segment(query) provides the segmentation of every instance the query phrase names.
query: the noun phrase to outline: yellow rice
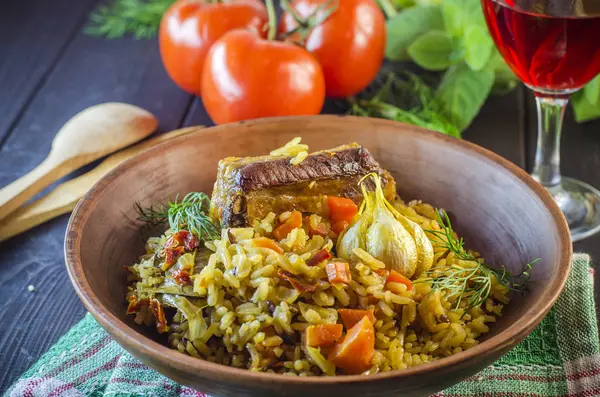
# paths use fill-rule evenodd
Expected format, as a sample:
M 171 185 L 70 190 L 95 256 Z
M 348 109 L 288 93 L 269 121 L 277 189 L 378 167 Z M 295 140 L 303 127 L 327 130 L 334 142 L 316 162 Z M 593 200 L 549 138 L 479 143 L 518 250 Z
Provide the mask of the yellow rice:
M 169 324 L 168 339 L 170 346 L 182 353 L 213 362 L 251 370 L 279 373 L 290 376 L 333 375 L 336 370 L 317 349 L 304 347 L 301 334 L 309 325 L 338 322 L 338 308 L 370 308 L 375 310 L 375 351 L 367 374 L 403 369 L 455 354 L 476 345 L 480 336 L 489 331 L 489 324 L 495 322 L 507 301 L 507 288 L 496 279 L 492 279 L 492 291 L 485 303 L 465 311 L 466 301 L 455 309 L 456 296 L 449 301 L 441 290 L 431 291 L 430 284 L 416 282 L 412 290 L 399 283 L 391 283 L 384 289 L 385 279 L 374 271 L 386 266 L 365 252 L 355 252 L 362 260 L 351 264 L 352 283 L 343 287 L 328 284 L 324 263 L 310 267 L 305 262 L 321 249 L 332 249 L 332 240 L 318 236 L 309 237 L 303 229 L 295 229 L 280 243 L 284 254 L 252 245 L 252 237 L 271 236 L 276 216 L 271 213 L 263 222 L 255 222 L 252 228 L 223 230 L 222 239 L 206 243 L 210 256 L 184 254 L 175 266 L 194 266 L 193 287 L 188 287 L 189 299 L 203 309 L 206 327 L 196 340 L 189 340 L 188 322 L 180 311 L 167 319 Z M 130 295 L 135 294 L 140 298 L 152 298 L 155 294 L 139 292 L 164 282 L 164 273 L 154 266 L 154 254 L 161 250 L 171 231 L 161 237 L 148 239 L 147 252 L 132 268 Z M 425 229 L 439 230 L 440 226 L 435 219 L 435 211 L 431 206 L 415 201 L 406 205 L 398 199 L 393 205 L 404 215 Z M 443 269 L 451 266 L 468 267 L 476 265 L 456 258 L 436 241 L 432 240 L 435 252 L 434 269 Z M 298 293 L 276 275 L 280 269 L 317 282 L 317 291 Z M 143 306 L 135 318 L 136 323 L 150 325 L 155 323 L 152 311 Z M 374 296 L 379 302 L 369 305 L 366 296 Z

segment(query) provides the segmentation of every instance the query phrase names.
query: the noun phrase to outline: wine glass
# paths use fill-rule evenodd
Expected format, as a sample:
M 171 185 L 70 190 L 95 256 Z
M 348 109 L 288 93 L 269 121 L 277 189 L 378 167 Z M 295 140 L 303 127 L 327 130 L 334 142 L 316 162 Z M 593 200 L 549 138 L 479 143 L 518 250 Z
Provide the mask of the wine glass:
M 507 63 L 519 79 L 534 92 L 537 104 L 538 120 L 538 137 L 534 168 L 532 176 L 550 192 L 561 209 L 570 227 L 572 240 L 577 241 L 600 231 L 600 191 L 582 181 L 560 176 L 560 141 L 562 122 L 570 94 L 580 89 L 600 72 L 600 0 L 481 0 L 487 25 L 499 51 Z

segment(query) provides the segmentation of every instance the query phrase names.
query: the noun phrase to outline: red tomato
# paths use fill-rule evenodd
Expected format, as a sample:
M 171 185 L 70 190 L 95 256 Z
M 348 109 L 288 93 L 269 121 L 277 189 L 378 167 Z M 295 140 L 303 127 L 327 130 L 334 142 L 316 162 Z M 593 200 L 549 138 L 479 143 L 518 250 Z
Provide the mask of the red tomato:
M 265 40 L 247 30 L 236 30 L 227 33 L 213 45 L 207 56 L 202 75 L 202 98 L 204 106 L 214 123 L 219 124 L 264 117 L 299 115 L 315 115 L 321 111 L 325 97 L 325 84 L 322 70 L 317 60 L 303 48 L 291 43 L 277 41 Z
M 201 0 L 179 0 L 169 8 L 162 19 L 159 31 L 159 41 L 161 57 L 168 74 L 177 85 L 188 92 L 201 95 L 201 74 L 206 55 L 213 43 L 228 31 L 238 28 L 247 28 L 265 37 L 267 33 L 265 27 L 268 20 L 266 8 L 260 0 L 233 0 L 229 2 L 208 4 Z
M 322 66 L 325 78 L 328 97 L 345 97 L 357 94 L 365 88 L 376 76 L 383 62 L 386 39 L 386 27 L 384 15 L 374 0 L 339 0 L 337 8 L 324 23 L 312 29 L 309 33 L 304 44 L 307 49 L 316 56 Z M 306 18 L 312 14 L 318 6 L 329 0 L 294 0 L 290 5 L 302 18 Z M 289 32 L 298 26 L 292 15 L 284 12 L 278 29 L 280 33 Z

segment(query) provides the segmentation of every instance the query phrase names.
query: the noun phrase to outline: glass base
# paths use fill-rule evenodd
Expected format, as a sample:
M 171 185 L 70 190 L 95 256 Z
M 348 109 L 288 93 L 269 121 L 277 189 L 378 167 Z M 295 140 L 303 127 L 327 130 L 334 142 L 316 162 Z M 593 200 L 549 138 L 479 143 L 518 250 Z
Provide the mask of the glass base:
M 571 238 L 573 242 L 579 241 L 600 231 L 600 191 L 586 183 L 567 177 L 562 177 L 561 184 L 555 187 L 547 188 L 559 206 L 568 222 L 571 233 Z

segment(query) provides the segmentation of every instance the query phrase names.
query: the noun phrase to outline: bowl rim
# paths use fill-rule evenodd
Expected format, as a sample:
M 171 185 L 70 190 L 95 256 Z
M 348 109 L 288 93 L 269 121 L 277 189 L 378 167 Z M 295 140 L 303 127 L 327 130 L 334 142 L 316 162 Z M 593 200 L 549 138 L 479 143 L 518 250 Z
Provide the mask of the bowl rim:
M 77 293 L 86 308 L 105 330 L 121 339 L 123 344 L 116 337 L 117 343 L 127 345 L 134 355 L 149 357 L 164 366 L 173 368 L 183 373 L 189 373 L 190 369 L 204 372 L 203 377 L 219 379 L 235 383 L 245 379 L 255 382 L 267 382 L 272 385 L 286 385 L 311 386 L 333 384 L 352 384 L 384 380 L 393 378 L 397 380 L 409 378 L 415 375 L 434 374 L 438 371 L 455 366 L 460 366 L 477 357 L 485 357 L 512 347 L 521 341 L 541 322 L 564 288 L 571 267 L 572 247 L 568 225 L 561 211 L 549 193 L 526 172 L 508 160 L 478 145 L 419 127 L 388 120 L 352 116 L 321 115 L 315 116 L 280 117 L 259 119 L 206 128 L 199 127 L 197 131 L 166 141 L 139 154 L 119 165 L 96 183 L 77 205 L 70 217 L 66 231 L 64 248 L 67 271 Z M 347 375 L 331 377 L 291 377 L 231 367 L 188 356 L 167 347 L 140 333 L 107 309 L 92 290 L 84 275 L 80 252 L 83 227 L 97 204 L 97 200 L 113 181 L 150 157 L 173 146 L 180 145 L 196 136 L 226 130 L 261 126 L 275 123 L 284 124 L 304 123 L 318 120 L 339 121 L 343 123 L 362 123 L 371 127 L 386 126 L 424 139 L 436 141 L 479 156 L 503 168 L 522 182 L 536 195 L 546 208 L 556 224 L 561 250 L 556 274 L 545 287 L 536 304 L 531 307 L 507 329 L 475 346 L 457 354 L 407 369 L 391 371 L 369 375 Z

